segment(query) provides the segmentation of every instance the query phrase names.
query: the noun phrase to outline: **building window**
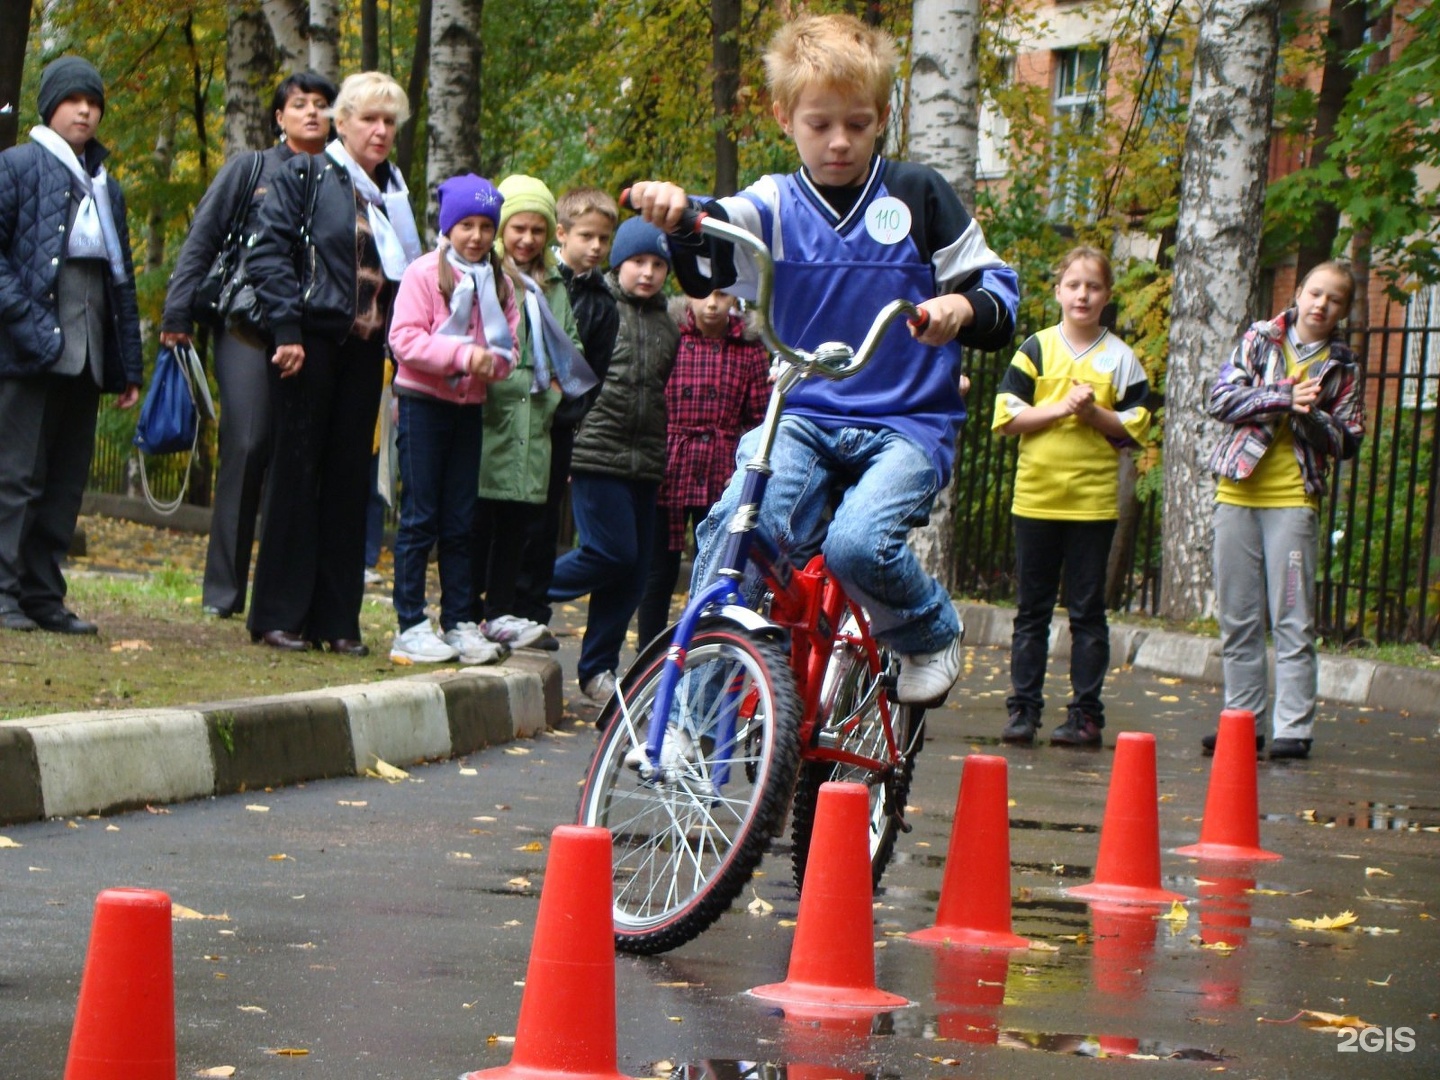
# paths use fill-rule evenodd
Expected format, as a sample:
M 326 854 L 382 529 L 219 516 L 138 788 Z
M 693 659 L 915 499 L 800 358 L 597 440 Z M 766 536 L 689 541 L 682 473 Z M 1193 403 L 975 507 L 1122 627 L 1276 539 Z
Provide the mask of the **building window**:
M 1083 145 L 1094 137 L 1104 105 L 1105 73 L 1105 51 L 1103 46 L 1056 50 L 1054 54 L 1054 95 L 1052 105 L 1054 120 L 1055 162 L 1051 178 L 1052 197 L 1049 212 L 1051 219 L 1070 220 L 1089 210 L 1090 184 L 1079 177 L 1077 167 Z
M 1405 387 L 1402 398 L 1407 407 L 1429 410 L 1434 409 L 1437 401 L 1437 385 L 1440 381 L 1440 285 L 1430 285 L 1421 288 L 1411 296 L 1405 308 L 1404 361 Z
M 978 122 L 977 178 L 982 180 L 1003 178 L 1009 171 L 1010 121 L 989 90 L 982 90 Z M 1014 58 L 1004 61 L 1001 85 L 1008 87 L 1012 81 Z

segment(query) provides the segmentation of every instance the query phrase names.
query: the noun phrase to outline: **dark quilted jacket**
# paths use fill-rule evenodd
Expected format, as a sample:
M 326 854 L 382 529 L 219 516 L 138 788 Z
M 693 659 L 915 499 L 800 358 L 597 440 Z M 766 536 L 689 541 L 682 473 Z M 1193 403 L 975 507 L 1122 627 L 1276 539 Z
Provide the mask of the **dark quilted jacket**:
M 21 377 L 44 373 L 58 361 L 63 350 L 55 296 L 59 271 L 65 252 L 72 179 L 69 171 L 47 151 L 31 142 L 0 152 L 0 377 Z M 139 320 L 133 267 L 123 195 L 113 178 L 107 185 L 128 272 L 125 282 L 117 284 L 105 274 L 111 317 L 105 331 L 103 389 L 111 393 L 142 383 L 143 373 Z M 98 169 L 107 152 L 93 139 L 86 150 L 86 164 L 92 173 Z

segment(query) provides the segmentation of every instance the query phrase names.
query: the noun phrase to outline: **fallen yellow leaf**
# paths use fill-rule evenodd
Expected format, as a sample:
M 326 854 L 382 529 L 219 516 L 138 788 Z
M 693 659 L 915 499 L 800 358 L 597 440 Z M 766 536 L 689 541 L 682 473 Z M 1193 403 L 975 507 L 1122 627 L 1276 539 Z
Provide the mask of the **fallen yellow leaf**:
M 365 773 L 367 777 L 383 779 L 392 783 L 401 781 L 409 778 L 409 774 L 404 770 L 394 766 L 376 756 L 374 768 L 367 768 Z
M 24 847 L 24 845 L 14 841 L 8 837 L 0 835 L 0 849 L 12 849 Z
M 266 1014 L 267 1010 L 262 1007 L 254 1005 L 242 1005 L 237 1008 L 243 1012 L 259 1014 Z
M 199 920 L 230 921 L 228 914 L 223 913 L 218 915 L 207 915 L 178 903 L 172 902 L 172 920 Z
M 1046 952 L 1054 952 L 1058 953 L 1060 949 L 1058 946 L 1041 941 L 1031 940 L 1029 946 L 1029 951 Z
M 258 804 L 250 804 L 245 807 L 247 811 L 259 813 L 265 813 L 269 812 L 269 806 Z
M 1223 941 L 1218 941 L 1200 945 L 1202 949 L 1219 952 L 1227 954 L 1236 950 L 1237 946 Z
M 1189 917 L 1188 912 L 1182 901 L 1172 901 L 1172 906 L 1168 912 L 1155 918 L 1172 923 L 1177 928 L 1188 923 Z
M 1334 1032 L 1349 1028 L 1363 1029 L 1377 1026 L 1352 1015 L 1345 1015 L 1302 1009 L 1294 1016 L 1285 1020 L 1275 1020 L 1263 1017 L 1257 1018 L 1257 1023 L 1288 1024 L 1298 1021 L 1308 1028 L 1320 1032 Z
M 1386 876 L 1384 877 L 1394 876 L 1390 872 L 1378 867 L 1365 867 L 1365 876 Z
M 531 887 L 531 881 L 527 878 L 520 876 L 508 880 L 506 884 L 511 887 L 517 889 L 523 889 Z
M 224 1078 L 234 1076 L 236 1070 L 234 1066 L 224 1065 L 200 1070 L 192 1075 L 203 1078 Z
M 524 852 L 538 852 L 543 851 L 543 844 L 539 841 L 532 841 L 519 846 L 513 850 Z
M 761 898 L 757 892 L 752 900 L 747 906 L 747 910 L 750 914 L 760 916 L 767 915 L 774 911 L 773 905 Z
M 1290 925 L 1298 929 L 1326 930 L 1343 928 L 1355 922 L 1358 918 L 1353 912 L 1346 910 L 1335 916 L 1322 916 L 1316 919 L 1293 918 L 1289 920 Z
M 274 1056 L 304 1056 L 308 1055 L 310 1051 L 303 1048 L 284 1047 L 280 1048 L 267 1048 L 264 1053 Z
M 128 639 L 115 642 L 110 647 L 110 652 L 135 651 L 153 651 L 153 647 L 148 642 L 138 639 Z
M 282 861 L 291 860 L 291 857 L 284 853 L 274 854 L 275 855 L 268 856 L 268 861 Z

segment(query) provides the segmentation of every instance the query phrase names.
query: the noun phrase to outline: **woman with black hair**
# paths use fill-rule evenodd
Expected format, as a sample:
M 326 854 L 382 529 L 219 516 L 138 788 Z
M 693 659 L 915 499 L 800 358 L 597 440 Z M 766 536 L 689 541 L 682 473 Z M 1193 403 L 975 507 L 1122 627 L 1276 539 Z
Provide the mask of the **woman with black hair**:
M 214 357 L 221 407 L 219 418 L 219 460 L 202 596 L 203 610 L 222 619 L 244 612 L 252 546 L 263 485 L 270 454 L 271 416 L 266 351 L 219 328 L 215 333 Z M 331 133 L 330 111 L 338 90 L 328 79 L 312 72 L 302 72 L 286 78 L 275 91 L 271 106 L 280 142 L 265 151 L 237 155 L 222 168 L 200 202 L 168 286 L 160 338 L 162 345 L 190 344 L 194 321 L 192 314 L 195 290 L 213 263 L 242 204 L 249 199 L 240 235 L 248 236 L 256 226 L 258 210 L 276 170 L 294 155 L 321 153 Z

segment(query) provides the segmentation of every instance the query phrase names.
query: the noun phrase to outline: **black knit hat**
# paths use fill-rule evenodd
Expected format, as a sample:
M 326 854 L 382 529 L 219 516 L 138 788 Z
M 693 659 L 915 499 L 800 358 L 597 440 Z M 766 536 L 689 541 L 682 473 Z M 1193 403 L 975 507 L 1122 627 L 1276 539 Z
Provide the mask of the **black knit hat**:
M 99 73 L 90 62 L 78 56 L 66 55 L 58 58 L 46 66 L 42 72 L 37 102 L 42 123 L 48 124 L 56 108 L 71 95 L 83 92 L 99 101 L 102 113 L 105 107 L 104 83 Z

